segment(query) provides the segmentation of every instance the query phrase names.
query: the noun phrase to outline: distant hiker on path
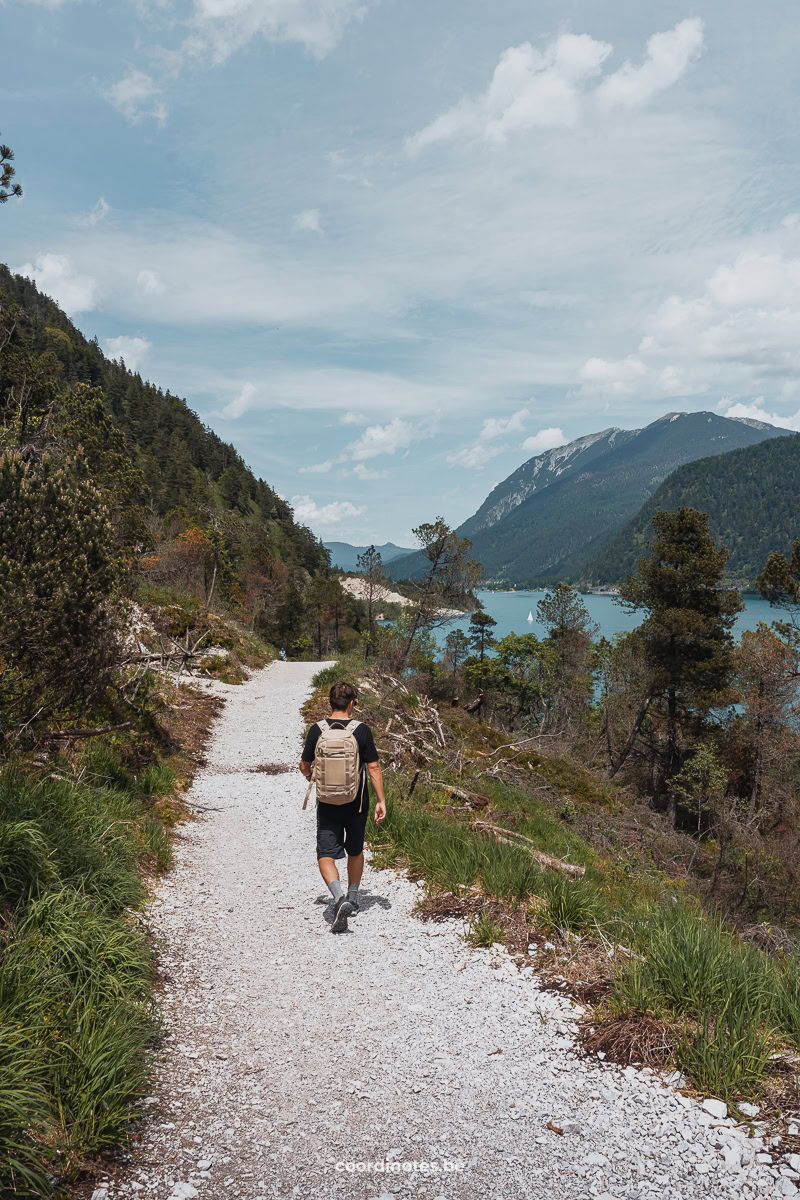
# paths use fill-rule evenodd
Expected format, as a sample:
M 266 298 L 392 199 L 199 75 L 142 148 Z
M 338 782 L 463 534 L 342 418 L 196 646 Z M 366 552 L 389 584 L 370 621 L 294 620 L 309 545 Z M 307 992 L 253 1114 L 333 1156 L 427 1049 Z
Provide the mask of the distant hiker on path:
M 382 822 L 387 814 L 382 772 L 372 732 L 367 725 L 354 719 L 352 714 L 357 698 L 357 689 L 350 683 L 336 683 L 330 690 L 331 717 L 311 726 L 307 734 L 299 769 L 309 781 L 305 807 L 314 783 L 317 790 L 317 857 L 320 871 L 333 897 L 334 905 L 333 933 L 347 931 L 347 918 L 359 911 L 358 892 L 364 865 L 364 834 L 369 811 L 371 779 L 377 798 L 374 813 L 376 823 Z M 344 893 L 335 861 L 347 854 L 348 891 Z

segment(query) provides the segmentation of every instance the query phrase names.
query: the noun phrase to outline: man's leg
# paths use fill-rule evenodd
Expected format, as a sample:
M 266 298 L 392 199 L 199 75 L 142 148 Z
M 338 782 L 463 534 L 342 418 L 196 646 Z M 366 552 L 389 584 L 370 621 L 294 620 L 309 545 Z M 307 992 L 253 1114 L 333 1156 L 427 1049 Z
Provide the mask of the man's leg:
M 357 855 L 348 856 L 347 861 L 348 888 L 353 887 L 358 888 L 362 878 L 364 866 L 364 856 L 363 851 Z
M 319 857 L 318 862 L 320 872 L 324 881 L 328 885 L 339 880 L 339 873 L 335 861 L 332 857 Z
M 364 866 L 364 856 L 363 851 L 356 855 L 348 855 L 347 862 L 348 887 L 347 892 L 347 898 L 356 914 L 360 910 L 358 893 Z

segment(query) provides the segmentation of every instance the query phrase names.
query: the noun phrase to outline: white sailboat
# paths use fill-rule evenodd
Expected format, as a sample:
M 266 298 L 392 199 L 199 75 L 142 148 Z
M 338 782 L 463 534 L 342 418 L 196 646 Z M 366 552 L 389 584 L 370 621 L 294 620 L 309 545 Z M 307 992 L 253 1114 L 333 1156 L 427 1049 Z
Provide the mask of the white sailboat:
M 534 620 L 532 612 L 532 610 L 529 610 L 529 615 L 528 613 L 527 621 L 532 623 Z

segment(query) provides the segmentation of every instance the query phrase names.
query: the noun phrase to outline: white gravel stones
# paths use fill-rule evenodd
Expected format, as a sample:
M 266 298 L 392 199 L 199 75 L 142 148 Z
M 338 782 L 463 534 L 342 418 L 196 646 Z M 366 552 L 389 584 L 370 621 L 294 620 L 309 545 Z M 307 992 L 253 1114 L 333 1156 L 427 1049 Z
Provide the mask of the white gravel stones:
M 715 1119 L 721 1120 L 727 1117 L 727 1106 L 723 1101 L 713 1098 L 705 1098 L 702 1103 L 702 1108 Z
M 658 1075 L 584 1058 L 575 1041 L 576 1009 L 567 998 L 539 990 L 536 976 L 518 971 L 504 950 L 470 951 L 460 922 L 425 924 L 411 915 L 421 888 L 392 872 L 366 870 L 361 910 L 342 936 L 330 936 L 328 895 L 319 879 L 314 854 L 314 811 L 301 809 L 305 785 L 299 773 L 270 776 L 250 770 L 264 762 L 297 764 L 302 726 L 298 711 L 319 664 L 277 664 L 238 687 L 213 684 L 228 703 L 216 727 L 208 763 L 186 798 L 199 819 L 180 828 L 174 870 L 160 883 L 149 917 L 162 946 L 163 1010 L 168 1035 L 132 1165 L 99 1200 L 259 1200 L 552 1200 L 656 1200 L 732 1200 L 797 1195 L 795 1183 L 771 1163 L 754 1161 L 762 1141 L 731 1135 L 732 1121 L 671 1090 Z

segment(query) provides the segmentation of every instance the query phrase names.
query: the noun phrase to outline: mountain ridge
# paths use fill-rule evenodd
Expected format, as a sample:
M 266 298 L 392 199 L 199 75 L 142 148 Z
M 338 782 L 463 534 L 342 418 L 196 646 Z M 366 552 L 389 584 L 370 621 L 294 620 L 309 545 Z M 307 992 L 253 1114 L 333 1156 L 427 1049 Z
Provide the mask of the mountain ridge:
M 727 575 L 737 582 L 751 587 L 772 551 L 788 554 L 800 528 L 794 499 L 800 491 L 800 435 L 786 430 L 787 437 L 765 439 L 755 445 L 687 463 L 670 474 L 629 523 L 602 545 L 596 557 L 586 565 L 584 575 L 588 581 L 606 585 L 617 584 L 634 570 L 638 560 L 645 552 L 650 535 L 652 518 L 657 510 L 675 511 L 678 507 L 692 507 L 708 513 L 712 535 L 728 549 Z
M 556 577 L 573 578 L 601 545 L 627 523 L 673 470 L 687 462 L 753 445 L 789 432 L 776 428 L 703 411 L 696 413 L 670 412 L 638 430 L 622 430 L 612 426 L 530 459 L 494 488 L 483 505 L 457 529 L 458 535 L 472 538 L 474 557 L 483 564 L 487 579 L 514 582 L 545 582 Z M 396 579 L 420 571 L 422 564 L 419 555 L 393 561 L 388 571 Z
M 369 546 L 358 546 L 350 543 L 338 541 L 323 542 L 324 549 L 329 552 L 331 567 L 346 571 L 358 571 L 357 556 L 365 552 Z M 388 542 L 374 547 L 380 554 L 385 565 L 394 559 L 414 553 L 411 548 L 401 547 L 391 542 Z

